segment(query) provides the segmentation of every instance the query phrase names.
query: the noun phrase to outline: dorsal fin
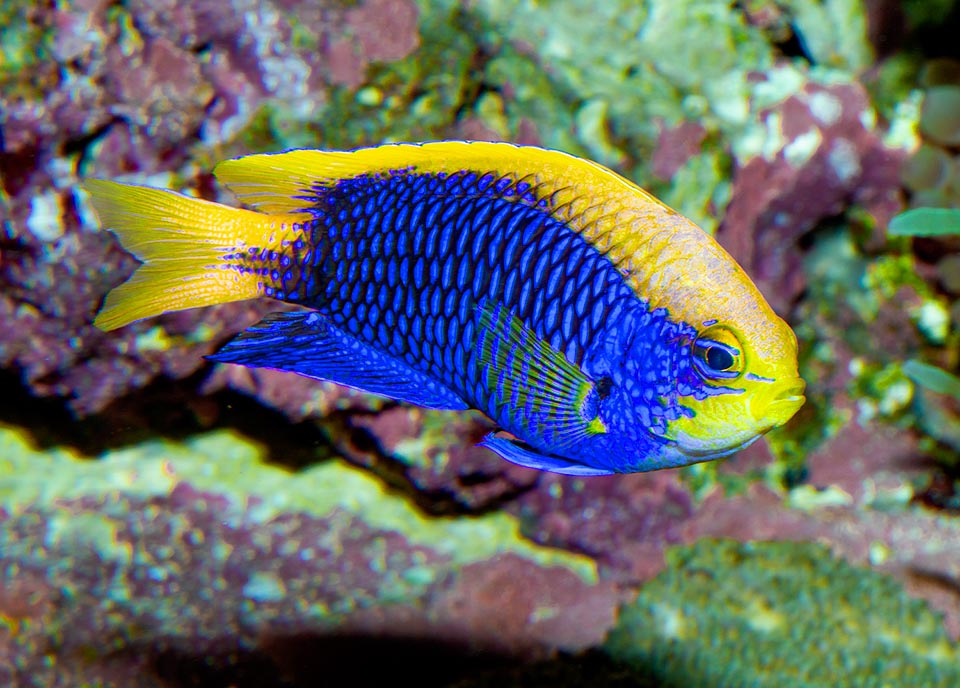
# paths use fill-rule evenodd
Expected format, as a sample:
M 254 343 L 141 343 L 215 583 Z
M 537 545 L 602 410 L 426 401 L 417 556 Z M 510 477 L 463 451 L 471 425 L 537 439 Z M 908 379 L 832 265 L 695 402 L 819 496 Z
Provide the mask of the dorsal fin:
M 465 171 L 490 172 L 503 176 L 534 179 L 545 195 L 582 185 L 599 190 L 639 193 L 644 200 L 664 210 L 661 203 L 634 184 L 598 164 L 561 152 L 537 147 L 498 142 L 443 141 L 418 144 L 405 143 L 389 144 L 350 151 L 331 151 L 300 149 L 280 153 L 251 155 L 220 162 L 214 170 L 216 177 L 246 204 L 266 212 L 286 212 L 304 208 L 304 196 L 310 197 L 317 187 L 330 186 L 341 180 L 399 170 L 427 173 L 453 173 Z

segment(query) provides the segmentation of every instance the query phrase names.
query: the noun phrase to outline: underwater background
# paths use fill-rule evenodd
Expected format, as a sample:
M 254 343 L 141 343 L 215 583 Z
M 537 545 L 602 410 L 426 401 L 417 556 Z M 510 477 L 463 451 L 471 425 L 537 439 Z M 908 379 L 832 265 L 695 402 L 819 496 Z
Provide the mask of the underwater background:
M 951 0 L 664 0 L 589 2 L 582 0 L 138 1 L 76 0 L 0 5 L 0 686 L 368 686 L 397 680 L 415 686 L 955 686 L 960 677 L 960 213 L 903 210 L 960 207 L 960 4 Z M 276 306 L 264 300 L 173 313 L 105 334 L 91 325 L 104 294 L 131 274 L 136 262 L 97 224 L 79 180 L 94 177 L 165 187 L 231 203 L 210 172 L 219 159 L 296 147 L 340 148 L 435 139 L 505 140 L 562 149 L 610 165 L 713 233 L 798 334 L 808 402 L 791 422 L 728 460 L 645 474 L 578 479 L 519 468 L 474 445 L 490 428 L 480 415 L 430 411 L 288 374 L 212 363 L 202 358 Z

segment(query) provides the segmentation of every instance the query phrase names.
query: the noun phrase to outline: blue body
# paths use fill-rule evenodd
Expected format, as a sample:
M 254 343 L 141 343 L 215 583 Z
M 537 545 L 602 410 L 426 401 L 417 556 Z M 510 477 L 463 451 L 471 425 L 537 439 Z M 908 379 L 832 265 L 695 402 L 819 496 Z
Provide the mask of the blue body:
M 490 436 L 484 443 L 513 462 L 580 475 L 649 470 L 691 461 L 678 455 L 665 434 L 670 420 L 693 413 L 683 406 L 683 396 L 699 398 L 722 390 L 705 384 L 691 366 L 690 348 L 697 332 L 689 324 L 673 322 L 664 309 L 650 311 L 611 261 L 562 220 L 550 200 L 524 181 L 465 172 L 447 176 L 397 171 L 388 175 L 350 179 L 303 196 L 311 240 L 291 244 L 283 265 L 264 286 L 269 295 L 304 305 L 314 312 L 275 315 L 242 334 L 213 357 L 218 360 L 290 370 L 435 408 L 478 408 L 521 442 Z M 251 249 L 251 266 L 263 257 Z

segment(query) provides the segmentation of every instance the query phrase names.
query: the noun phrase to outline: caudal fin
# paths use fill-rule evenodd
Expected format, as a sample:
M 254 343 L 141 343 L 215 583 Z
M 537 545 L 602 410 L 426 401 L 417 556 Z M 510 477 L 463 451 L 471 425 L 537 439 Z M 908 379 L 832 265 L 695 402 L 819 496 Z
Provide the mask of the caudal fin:
M 87 180 L 84 184 L 103 227 L 112 230 L 125 248 L 143 263 L 129 279 L 109 293 L 94 323 L 99 329 L 112 330 L 134 321 L 167 312 L 252 298 L 263 293 L 263 262 L 251 266 L 249 248 L 278 251 L 298 227 L 289 216 L 268 215 L 193 198 L 170 191 L 103 180 Z

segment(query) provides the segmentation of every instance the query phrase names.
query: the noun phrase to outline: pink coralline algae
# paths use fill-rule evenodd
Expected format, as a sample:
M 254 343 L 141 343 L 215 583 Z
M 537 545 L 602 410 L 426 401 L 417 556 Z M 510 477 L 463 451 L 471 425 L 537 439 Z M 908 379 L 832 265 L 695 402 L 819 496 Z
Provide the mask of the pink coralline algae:
M 344 37 L 332 41 L 326 48 L 331 71 L 332 82 L 355 89 L 364 82 L 366 68 L 371 61 L 391 62 L 409 56 L 419 46 L 419 36 L 417 32 L 417 9 L 415 4 L 406 0 L 369 0 L 346 11 L 347 30 Z
M 506 508 L 516 514 L 524 525 L 525 534 L 536 542 L 589 555 L 597 560 L 605 576 L 622 583 L 647 580 L 662 568 L 664 547 L 682 542 L 682 527 L 695 511 L 688 489 L 681 485 L 676 472 L 659 472 L 650 474 L 617 476 L 585 480 L 553 475 L 542 476 L 536 489 L 525 493 Z
M 376 471 L 410 487 L 430 510 L 438 513 L 481 512 L 494 508 L 528 490 L 537 482 L 538 473 L 506 462 L 476 444 L 492 427 L 477 414 L 433 411 L 400 405 L 374 413 L 353 413 L 340 426 L 332 425 L 331 433 L 336 446 L 353 463 Z
M 654 151 L 651 161 L 651 168 L 654 175 L 663 180 L 670 180 L 689 159 L 699 154 L 707 133 L 703 126 L 695 122 L 684 122 L 672 128 L 663 128 L 657 140 L 657 147 Z
M 743 162 L 734 174 L 732 198 L 717 237 L 751 275 L 776 309 L 784 311 L 805 287 L 796 240 L 825 219 L 841 214 L 850 204 L 859 204 L 883 227 L 902 206 L 898 175 L 905 152 L 887 147 L 869 121 L 874 115 L 866 90 L 858 82 L 824 86 L 808 82 L 803 90 L 761 113 L 762 119 L 777 128 L 784 144 L 772 159 L 760 154 Z
M 371 685 L 372 677 L 461 677 L 472 656 L 498 657 L 500 662 L 542 658 L 557 648 L 574 651 L 598 644 L 612 623 L 617 596 L 610 584 L 587 584 L 567 568 L 543 567 L 511 553 L 455 567 L 449 557 L 424 546 L 412 545 L 400 533 L 371 527 L 350 513 L 335 511 L 323 518 L 291 512 L 259 522 L 256 499 L 238 516 L 227 498 L 180 483 L 168 495 L 149 498 L 118 495 L 61 500 L 51 507 L 29 507 L 15 514 L 0 514 L 0 658 L 0 681 L 5 685 L 79 685 L 83 683 L 110 685 L 140 671 L 139 685 L 192 685 L 221 660 L 218 676 L 255 676 L 254 668 L 268 666 L 287 683 L 264 679 L 259 685 L 308 685 L 315 656 L 368 643 L 410 643 L 435 665 L 425 668 L 401 661 L 392 666 L 331 662 L 323 671 L 334 684 L 350 675 L 354 685 Z M 448 662 L 436 662 L 441 648 L 452 655 Z
M 91 321 L 105 292 L 128 277 L 136 263 L 107 234 L 96 231 L 94 219 L 77 182 L 83 175 L 165 185 L 180 175 L 180 188 L 188 186 L 211 197 L 216 194 L 207 169 L 200 173 L 190 161 L 197 141 L 221 147 L 220 157 L 250 152 L 238 138 L 266 104 L 280 102 L 307 117 L 322 105 L 343 66 L 328 61 L 330 46 L 341 36 L 349 36 L 348 66 L 361 78 L 369 64 L 403 58 L 419 45 L 416 4 L 407 0 L 370 0 L 349 8 L 318 1 L 303 3 L 203 2 L 137 2 L 120 6 L 94 0 L 20 15 L 22 34 L 35 33 L 42 41 L 29 49 L 33 56 L 17 72 L 0 72 L 0 249 L 0 315 L 5 325 L 0 336 L 0 366 L 17 370 L 34 394 L 64 396 L 79 416 L 103 411 L 111 401 L 141 388 L 160 376 L 183 378 L 205 365 L 201 357 L 248 324 L 246 317 L 258 307 L 246 305 L 191 311 L 137 324 L 109 337 L 92 328 Z M 292 414 L 330 405 L 311 397 L 291 406 Z

